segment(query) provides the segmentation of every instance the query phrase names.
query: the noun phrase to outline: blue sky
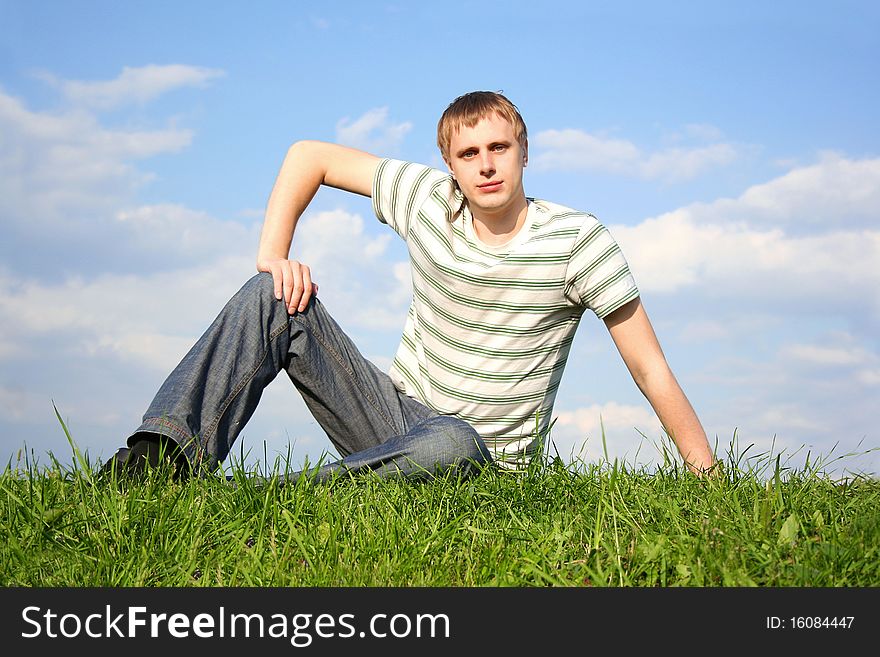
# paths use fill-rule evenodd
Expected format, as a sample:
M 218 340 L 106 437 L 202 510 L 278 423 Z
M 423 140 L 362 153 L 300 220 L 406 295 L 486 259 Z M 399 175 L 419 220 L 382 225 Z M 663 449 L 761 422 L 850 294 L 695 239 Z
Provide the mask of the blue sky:
M 629 260 L 669 362 L 722 456 L 736 436 L 740 450 L 782 452 L 792 466 L 823 456 L 831 473 L 880 472 L 880 421 L 880 133 L 877 129 L 880 11 L 874 2 L 740 2 L 736 3 L 530 2 L 0 2 L 0 455 L 5 463 L 26 447 L 43 463 L 49 450 L 66 462 L 71 453 L 51 406 L 55 403 L 80 447 L 96 460 L 108 456 L 137 425 L 156 388 L 229 297 L 252 274 L 262 212 L 284 152 L 298 138 L 338 141 L 377 153 L 442 166 L 435 144 L 436 120 L 452 98 L 474 89 L 503 90 L 522 110 L 531 136 L 526 193 L 591 212 L 610 227 Z M 324 301 L 369 357 L 386 368 L 396 347 L 409 297 L 406 253 L 392 232 L 374 219 L 367 200 L 323 189 L 302 219 L 293 253 L 311 264 Z M 557 400 L 554 440 L 561 456 L 591 460 L 602 457 L 601 418 L 609 456 L 650 465 L 658 460 L 659 423 L 632 382 L 600 321 L 584 316 Z M 332 448 L 284 376 L 272 384 L 238 444 L 250 463 L 290 452 L 295 464 Z

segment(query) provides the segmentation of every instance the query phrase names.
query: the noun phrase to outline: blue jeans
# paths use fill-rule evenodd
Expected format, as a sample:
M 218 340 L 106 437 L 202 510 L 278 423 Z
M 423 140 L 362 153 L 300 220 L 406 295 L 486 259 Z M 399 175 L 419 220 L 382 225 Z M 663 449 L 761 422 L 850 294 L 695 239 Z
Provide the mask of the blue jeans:
M 127 441 L 131 446 L 141 434 L 160 434 L 176 441 L 195 470 L 214 470 L 228 456 L 235 440 L 255 410 L 264 389 L 281 370 L 285 370 L 311 412 L 343 458 L 308 474 L 318 480 L 325 480 L 337 472 L 372 470 L 379 475 L 425 478 L 452 470 L 466 474 L 492 460 L 487 448 L 472 426 L 457 418 L 441 415 L 397 390 L 388 375 L 364 358 L 315 296 L 304 311 L 289 316 L 284 302 L 276 299 L 271 274 L 263 273 L 254 276 L 231 298 L 219 315 L 161 386 L 143 418 L 143 423 Z

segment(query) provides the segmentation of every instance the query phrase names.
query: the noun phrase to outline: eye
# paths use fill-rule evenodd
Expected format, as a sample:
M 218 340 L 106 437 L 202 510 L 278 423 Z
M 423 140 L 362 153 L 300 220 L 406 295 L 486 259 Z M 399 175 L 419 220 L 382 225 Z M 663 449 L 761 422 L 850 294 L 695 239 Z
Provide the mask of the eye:
M 461 157 L 464 159 L 470 159 L 476 155 L 477 154 L 473 151 L 467 151 L 463 153 Z
M 498 144 L 493 147 L 494 152 L 502 152 L 507 149 L 506 145 L 502 144 Z

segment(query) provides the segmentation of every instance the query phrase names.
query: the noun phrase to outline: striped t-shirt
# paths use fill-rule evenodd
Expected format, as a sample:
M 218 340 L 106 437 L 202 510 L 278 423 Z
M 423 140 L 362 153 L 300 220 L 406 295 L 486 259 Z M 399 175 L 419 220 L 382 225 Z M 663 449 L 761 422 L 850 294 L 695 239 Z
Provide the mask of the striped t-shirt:
M 525 465 L 550 425 L 552 408 L 578 322 L 587 307 L 601 319 L 640 294 L 622 252 L 605 227 L 594 216 L 545 201 L 530 199 L 525 224 L 508 243 L 489 247 L 477 238 L 465 198 L 449 174 L 418 164 L 384 158 L 377 167 L 372 190 L 373 207 L 378 219 L 392 227 L 406 242 L 410 257 L 413 295 L 400 344 L 389 373 L 398 389 L 439 413 L 463 418 L 478 431 L 497 462 L 514 467 Z

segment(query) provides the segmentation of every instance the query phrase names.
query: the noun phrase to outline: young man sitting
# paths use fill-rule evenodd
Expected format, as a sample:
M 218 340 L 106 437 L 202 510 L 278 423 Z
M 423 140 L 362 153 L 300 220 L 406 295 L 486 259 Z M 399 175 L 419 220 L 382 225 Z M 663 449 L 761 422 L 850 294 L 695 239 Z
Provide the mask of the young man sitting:
M 465 474 L 488 462 L 521 469 L 537 451 L 550 423 L 555 398 L 577 325 L 587 309 L 603 320 L 632 378 L 653 407 L 691 472 L 702 474 L 715 463 L 703 427 L 665 360 L 625 259 L 609 232 L 594 216 L 524 195 L 523 173 L 529 158 L 526 126 L 516 107 L 502 94 L 481 91 L 464 94 L 449 105 L 438 124 L 438 144 L 449 173 L 417 164 L 387 159 L 338 145 L 313 141 L 298 142 L 289 149 L 269 199 L 257 257 L 257 274 L 239 290 L 160 388 L 140 426 L 103 469 L 138 473 L 167 453 L 184 471 L 214 469 L 227 457 L 236 438 L 256 408 L 262 391 L 284 369 L 342 458 L 309 474 L 321 481 L 339 472 L 371 470 L 381 476 L 427 477 L 454 469 Z M 373 198 L 374 213 L 405 240 L 410 256 L 413 296 L 400 344 L 389 374 L 367 362 L 317 298 L 309 267 L 288 257 L 297 222 L 322 184 Z

